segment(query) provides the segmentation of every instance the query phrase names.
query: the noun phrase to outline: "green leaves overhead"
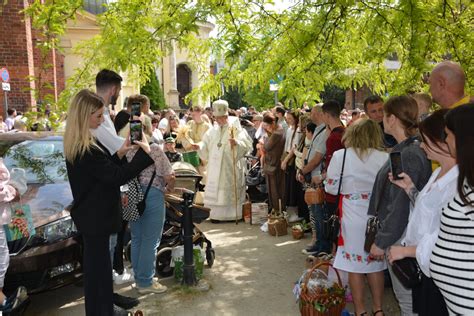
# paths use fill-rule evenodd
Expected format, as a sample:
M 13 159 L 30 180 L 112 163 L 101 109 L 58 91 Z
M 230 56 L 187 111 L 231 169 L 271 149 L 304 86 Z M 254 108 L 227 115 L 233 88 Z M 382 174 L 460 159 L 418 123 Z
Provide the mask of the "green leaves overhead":
M 224 62 L 225 66 L 216 76 L 208 75 L 204 84 L 188 98 L 222 95 L 222 84 L 257 93 L 267 89 L 269 81 L 279 75 L 284 78 L 280 85 L 279 96 L 293 99 L 301 104 L 304 100 L 317 99 L 327 84 L 343 87 L 368 85 L 375 93 L 403 93 L 408 90 L 425 88 L 421 80 L 423 74 L 429 71 L 435 63 L 448 57 L 462 64 L 471 87 L 474 82 L 473 44 L 474 40 L 474 3 L 470 0 L 300 0 L 274 2 L 267 0 L 205 0 L 192 2 L 180 0 L 119 0 L 109 4 L 105 13 L 97 17 L 102 33 L 78 49 L 87 62 L 68 83 L 71 90 L 64 93 L 63 100 L 67 100 L 76 87 L 83 86 L 100 66 L 129 72 L 143 83 L 148 80 L 147 76 L 169 52 L 171 40 L 175 41 L 178 47 L 186 47 L 194 58 L 195 66 L 205 70 L 209 65 L 205 57 L 210 50 L 215 60 Z M 26 12 L 32 17 L 34 26 L 49 36 L 54 47 L 56 38 L 64 33 L 65 22 L 77 9 L 78 2 L 74 0 L 50 0 L 43 3 L 36 0 Z M 198 21 L 209 21 L 216 24 L 217 36 L 208 40 L 197 40 Z M 383 62 L 390 56 L 397 56 L 401 68 L 389 71 Z

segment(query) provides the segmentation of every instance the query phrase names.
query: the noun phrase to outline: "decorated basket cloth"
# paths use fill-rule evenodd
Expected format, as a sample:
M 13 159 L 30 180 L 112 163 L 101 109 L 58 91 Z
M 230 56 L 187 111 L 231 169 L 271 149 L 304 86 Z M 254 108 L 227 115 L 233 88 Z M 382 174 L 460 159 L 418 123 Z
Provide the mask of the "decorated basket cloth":
M 300 312 L 302 316 L 340 316 L 345 306 L 345 291 L 338 271 L 332 267 L 331 263 L 325 262 L 321 262 L 318 264 L 314 265 L 312 269 L 308 272 L 302 285 L 300 297 Z M 329 288 L 313 293 L 308 290 L 308 283 L 312 274 L 316 269 L 320 269 L 324 265 L 331 267 L 336 273 L 338 279 L 338 283 L 336 283 Z

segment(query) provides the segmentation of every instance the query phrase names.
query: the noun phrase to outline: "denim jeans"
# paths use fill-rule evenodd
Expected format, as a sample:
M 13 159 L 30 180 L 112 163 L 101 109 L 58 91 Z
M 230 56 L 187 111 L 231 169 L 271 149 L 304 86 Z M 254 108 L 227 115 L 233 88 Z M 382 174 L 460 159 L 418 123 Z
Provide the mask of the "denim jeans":
M 315 221 L 316 239 L 316 243 L 312 248 L 316 248 L 318 252 L 322 252 L 331 253 L 331 242 L 325 238 L 324 239 L 323 232 L 323 222 L 327 217 L 326 211 L 323 205 L 319 205 L 315 204 L 309 206 L 310 211 Z
M 129 222 L 131 234 L 131 253 L 132 265 L 134 272 L 134 277 L 138 287 L 147 287 L 152 285 L 153 278 L 155 274 L 155 266 L 156 250 L 160 243 L 162 234 L 165 217 L 165 210 L 164 195 L 162 191 L 152 186 L 146 199 L 146 207 L 142 216 L 136 221 Z M 144 193 L 146 190 L 146 186 L 142 186 Z

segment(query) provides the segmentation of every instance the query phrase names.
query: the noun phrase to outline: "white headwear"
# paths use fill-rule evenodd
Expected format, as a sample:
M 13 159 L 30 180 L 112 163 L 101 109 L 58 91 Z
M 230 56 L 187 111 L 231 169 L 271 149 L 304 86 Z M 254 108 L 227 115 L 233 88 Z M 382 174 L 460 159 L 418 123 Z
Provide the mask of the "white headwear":
M 213 101 L 212 107 L 213 111 L 213 115 L 216 117 L 228 115 L 228 110 L 229 106 L 227 101 L 223 100 L 218 100 L 214 102 Z

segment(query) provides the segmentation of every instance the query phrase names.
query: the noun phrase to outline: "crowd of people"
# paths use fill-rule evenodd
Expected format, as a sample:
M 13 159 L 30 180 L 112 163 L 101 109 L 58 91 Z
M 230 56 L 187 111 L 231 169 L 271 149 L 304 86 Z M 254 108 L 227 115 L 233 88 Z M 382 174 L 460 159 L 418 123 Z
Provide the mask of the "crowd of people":
M 126 315 L 125 310 L 137 304 L 137 300 L 113 293 L 113 283 L 134 281 L 138 293 L 161 293 L 167 290 L 154 276 L 156 250 L 159 245 L 165 216 L 164 194 L 174 189 L 174 174 L 171 163 L 184 160 L 183 156 L 194 152 L 198 160 L 195 166 L 202 175 L 205 186 L 204 205 L 210 208 L 211 222 L 241 220 L 246 191 L 245 177 L 249 157 L 252 164 L 259 163 L 266 181 L 269 210 L 287 211 L 290 222 L 305 219 L 311 223 L 312 241 L 302 252 L 314 255 L 325 253 L 334 255 L 334 267 L 348 273 L 356 315 L 366 315 L 364 286 L 366 277 L 373 297 L 371 314 L 383 316 L 384 270 L 388 269 L 402 315 L 442 315 L 467 314 L 474 309 L 472 276 L 474 256 L 473 207 L 474 167 L 472 150 L 474 135 L 470 126 L 474 118 L 474 105 L 464 91 L 465 79 L 461 66 L 452 62 L 443 62 L 436 66 L 430 76 L 430 95 L 421 93 L 389 97 L 385 102 L 380 96 L 370 96 L 365 100 L 363 109 L 343 110 L 338 102 L 332 100 L 288 112 L 282 104 L 261 112 L 252 107 L 232 110 L 225 100 L 214 101 L 209 109 L 194 105 L 187 111 L 150 111 L 150 100 L 145 95 L 131 95 L 124 103 L 124 109 L 117 113 L 110 112 L 109 106 L 116 103 L 123 79 L 113 71 L 103 70 L 96 76 L 96 92 L 83 90 L 74 97 L 68 112 L 64 143 L 68 174 L 74 199 L 71 215 L 84 240 L 84 290 L 87 315 Z M 144 215 L 127 223 L 122 216 L 121 194 L 135 177 L 146 194 Z M 392 264 L 405 258 L 415 258 L 423 277 L 416 285 L 408 289 L 394 274 Z M 128 223 L 131 231 L 132 271 L 125 269 L 123 263 L 123 232 Z M 304 200 L 305 189 L 323 187 L 326 193 L 321 203 L 307 205 Z M 378 229 L 374 241 L 365 248 L 367 221 L 374 216 L 379 220 Z M 341 220 L 338 236 L 325 235 L 323 225 L 334 214 Z M 142 140 L 130 142 L 131 121 L 140 121 L 142 128 Z M 398 153 L 403 167 L 401 174 L 392 174 L 389 153 Z M 433 101 L 442 108 L 432 112 Z

